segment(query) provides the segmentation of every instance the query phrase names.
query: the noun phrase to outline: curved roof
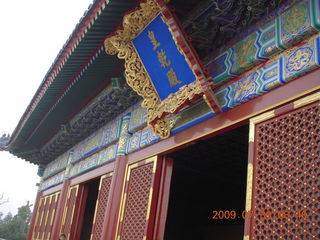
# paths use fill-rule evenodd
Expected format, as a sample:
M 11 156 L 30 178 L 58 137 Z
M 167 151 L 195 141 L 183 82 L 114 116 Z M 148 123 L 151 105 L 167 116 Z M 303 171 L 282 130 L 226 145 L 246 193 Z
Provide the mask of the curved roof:
M 59 53 L 43 80 L 14 131 L 6 149 L 12 153 L 26 159 L 27 153 L 34 152 L 38 152 L 60 129 L 62 124 L 67 124 L 74 115 L 103 89 L 109 84 L 112 77 L 118 77 L 122 70 L 123 63 L 114 56 L 110 56 L 106 54 L 103 48 L 103 42 L 107 35 L 111 33 L 119 24 L 124 13 L 133 7 L 136 1 L 102 0 L 96 0 L 88 9 Z

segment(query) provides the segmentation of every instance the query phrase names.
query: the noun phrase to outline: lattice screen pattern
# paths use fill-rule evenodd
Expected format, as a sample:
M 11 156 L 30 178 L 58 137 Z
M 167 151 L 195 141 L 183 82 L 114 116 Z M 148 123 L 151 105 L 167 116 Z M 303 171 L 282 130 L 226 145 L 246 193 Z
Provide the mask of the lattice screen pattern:
M 150 162 L 141 166 L 136 167 L 128 170 L 130 175 L 127 181 L 126 186 L 126 195 L 124 211 L 122 217 L 123 219 L 121 223 L 120 231 L 119 235 L 121 240 L 143 240 L 146 234 L 148 222 L 148 216 L 147 218 L 149 201 L 150 191 L 153 184 L 153 180 L 154 176 L 153 171 L 154 162 Z
M 319 127 L 320 119 L 320 107 L 319 102 L 296 109 L 280 116 L 271 119 L 257 124 L 255 128 L 255 145 L 253 193 L 253 213 L 252 226 L 250 229 L 250 240 L 279 240 L 283 239 L 290 240 L 303 240 L 311 239 L 316 240 L 320 239 L 320 131 Z
M 104 218 L 105 213 L 107 204 L 108 202 L 110 187 L 111 185 L 112 175 L 109 175 L 101 177 L 100 187 L 98 196 L 96 209 L 94 221 L 92 231 L 91 240 L 100 240 L 103 228 Z

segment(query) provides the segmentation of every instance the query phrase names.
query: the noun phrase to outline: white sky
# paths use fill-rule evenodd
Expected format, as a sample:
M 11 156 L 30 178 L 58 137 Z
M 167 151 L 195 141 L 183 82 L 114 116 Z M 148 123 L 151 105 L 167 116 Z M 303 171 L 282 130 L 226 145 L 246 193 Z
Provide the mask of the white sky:
M 27 0 L 6 1 L 2 0 L 0 3 L 0 59 L 0 133 L 5 132 L 12 133 L 19 120 L 55 58 L 89 5 L 93 0 Z M 18 208 L 29 200 L 33 203 L 35 199 L 37 188 L 35 185 L 40 180 L 37 174 L 37 166 L 33 165 L 6 152 L 0 152 L 0 196 L 3 192 L 6 198 L 9 198 L 9 203 L 0 206 L 0 212 L 6 213 L 9 211 L 15 214 Z

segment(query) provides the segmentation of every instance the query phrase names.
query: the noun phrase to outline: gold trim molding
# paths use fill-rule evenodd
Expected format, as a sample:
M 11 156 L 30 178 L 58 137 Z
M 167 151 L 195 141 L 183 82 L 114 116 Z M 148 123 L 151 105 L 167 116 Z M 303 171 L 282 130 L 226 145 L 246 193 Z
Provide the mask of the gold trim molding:
M 250 123 L 255 124 L 259 123 L 265 120 L 267 120 L 273 117 L 275 117 L 275 110 L 271 110 L 271 111 L 264 113 L 251 119 L 250 118 Z
M 252 194 L 253 177 L 253 164 L 251 163 L 249 163 L 247 167 L 247 182 L 246 199 L 246 212 L 250 211 L 251 210 Z
M 275 110 L 272 110 L 267 112 L 250 119 L 249 138 L 249 142 L 254 142 L 255 126 L 257 124 L 266 120 L 268 120 L 276 116 Z M 318 101 L 320 101 L 320 92 L 316 92 L 316 93 L 310 95 L 297 100 L 293 102 L 293 109 L 298 109 L 296 108 L 302 107 L 308 104 Z
M 275 111 L 276 110 L 271 110 L 271 111 L 264 113 L 255 117 L 251 119 L 250 120 L 249 137 L 249 142 L 254 142 L 255 136 L 255 126 L 256 124 L 269 119 L 276 116 Z
M 320 101 L 320 92 L 316 92 L 318 93 L 315 93 L 311 95 L 295 101 L 293 102 L 294 108 L 295 109 L 306 105 L 312 103 L 316 101 Z

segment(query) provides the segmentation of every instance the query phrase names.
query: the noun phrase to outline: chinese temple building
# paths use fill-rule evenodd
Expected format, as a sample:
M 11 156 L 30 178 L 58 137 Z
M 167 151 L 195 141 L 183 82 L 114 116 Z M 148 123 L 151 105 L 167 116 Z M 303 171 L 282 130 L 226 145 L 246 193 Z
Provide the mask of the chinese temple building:
M 320 240 L 320 107 L 320 0 L 314 0 L 143 0 L 94 0 L 59 53 L 11 136 L 3 136 L 2 148 L 23 159 L 39 166 L 40 184 L 29 229 L 27 240 L 57 240 L 62 233 L 69 240 L 243 240 Z

